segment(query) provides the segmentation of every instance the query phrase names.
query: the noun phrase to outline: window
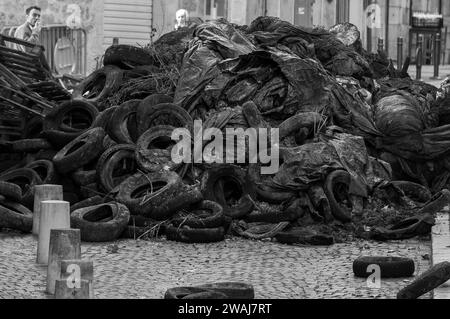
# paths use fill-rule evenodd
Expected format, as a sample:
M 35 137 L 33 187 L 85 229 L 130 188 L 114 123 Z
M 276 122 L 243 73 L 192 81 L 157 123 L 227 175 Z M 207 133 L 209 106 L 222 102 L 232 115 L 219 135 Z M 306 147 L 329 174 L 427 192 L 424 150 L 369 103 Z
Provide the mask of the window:
M 227 4 L 227 0 L 205 0 L 205 20 L 214 20 L 220 18 L 227 18 L 227 12 L 228 8 Z

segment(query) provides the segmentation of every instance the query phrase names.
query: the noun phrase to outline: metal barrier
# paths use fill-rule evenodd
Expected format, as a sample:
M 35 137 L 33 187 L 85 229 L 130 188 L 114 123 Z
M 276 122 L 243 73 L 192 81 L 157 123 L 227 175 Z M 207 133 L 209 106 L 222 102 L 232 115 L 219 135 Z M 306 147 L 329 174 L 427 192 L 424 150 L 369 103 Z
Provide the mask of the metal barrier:
M 64 25 L 50 25 L 42 28 L 40 40 L 45 49 L 45 56 L 53 72 L 57 73 L 55 62 L 55 47 L 59 39 L 66 38 L 72 43 L 75 49 L 76 62 L 76 68 L 72 74 L 86 75 L 87 69 L 87 37 L 85 29 L 75 29 L 73 30 Z M 6 27 L 0 32 L 4 35 L 14 36 L 17 27 Z
M 420 80 L 422 79 L 422 75 L 423 55 L 423 37 L 424 36 L 420 35 L 418 41 L 417 49 L 416 54 L 416 80 Z
M 400 71 L 402 69 L 403 65 L 403 55 L 404 39 L 401 37 L 400 36 L 397 40 L 397 67 Z
M 439 77 L 440 60 L 441 52 L 441 37 L 440 33 L 437 33 L 434 37 L 433 59 L 434 69 L 434 76 L 430 78 L 433 80 L 440 80 L 443 79 Z

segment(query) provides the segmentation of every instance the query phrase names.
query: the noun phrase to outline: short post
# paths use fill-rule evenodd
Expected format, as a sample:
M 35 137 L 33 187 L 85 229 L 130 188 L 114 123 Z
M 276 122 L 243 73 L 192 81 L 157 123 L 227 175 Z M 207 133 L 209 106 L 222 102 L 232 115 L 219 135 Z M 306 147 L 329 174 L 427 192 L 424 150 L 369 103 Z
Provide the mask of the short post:
M 47 277 L 47 293 L 51 294 L 55 294 L 55 281 L 61 278 L 61 261 L 69 259 L 81 259 L 81 234 L 79 229 L 52 229 L 50 234 L 49 255 Z
M 95 299 L 94 290 L 94 265 L 93 261 L 87 260 L 62 260 L 61 263 L 60 273 L 61 275 L 60 279 L 65 280 L 77 285 L 77 281 L 85 280 L 90 283 L 89 299 Z
M 417 50 L 416 51 L 416 80 L 421 80 L 422 76 L 422 72 L 423 56 L 423 37 L 421 34 L 419 37 Z
M 41 202 L 51 200 L 63 201 L 63 187 L 60 185 L 39 185 L 35 187 L 34 203 L 33 220 L 33 235 L 38 236 L 39 234 L 39 226 L 41 211 Z
M 55 284 L 55 299 L 62 300 L 62 299 L 77 300 L 85 300 L 90 299 L 89 296 L 90 286 L 90 282 L 86 280 L 81 280 L 78 284 L 74 284 L 69 281 L 71 280 L 57 280 Z
M 434 46 L 433 50 L 434 62 L 434 76 L 429 79 L 436 80 L 443 80 L 439 76 L 440 63 L 441 47 L 441 37 L 440 33 L 437 33 L 434 38 Z
M 401 37 L 399 37 L 397 41 L 397 66 L 398 70 L 401 70 L 403 66 L 403 53 L 404 39 Z
M 382 38 L 378 38 L 378 43 L 377 48 L 378 46 L 378 52 L 384 52 L 384 40 Z
M 70 205 L 68 202 L 60 201 L 43 201 L 41 204 L 41 213 L 39 227 L 39 233 L 37 253 L 37 263 L 43 265 L 47 265 L 49 258 L 50 235 L 51 229 L 70 229 Z

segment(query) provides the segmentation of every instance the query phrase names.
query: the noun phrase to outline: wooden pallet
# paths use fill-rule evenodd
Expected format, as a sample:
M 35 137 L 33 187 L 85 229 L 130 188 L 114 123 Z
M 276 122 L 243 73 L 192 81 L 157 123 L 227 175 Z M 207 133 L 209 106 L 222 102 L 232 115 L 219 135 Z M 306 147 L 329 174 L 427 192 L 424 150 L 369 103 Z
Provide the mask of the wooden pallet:
M 0 35 L 0 63 L 13 72 L 26 83 L 33 83 L 52 79 L 53 77 L 44 55 L 45 48 L 39 45 L 35 45 L 25 41 L 2 35 Z M 24 52 L 10 48 L 11 44 L 20 45 L 28 49 L 29 52 Z

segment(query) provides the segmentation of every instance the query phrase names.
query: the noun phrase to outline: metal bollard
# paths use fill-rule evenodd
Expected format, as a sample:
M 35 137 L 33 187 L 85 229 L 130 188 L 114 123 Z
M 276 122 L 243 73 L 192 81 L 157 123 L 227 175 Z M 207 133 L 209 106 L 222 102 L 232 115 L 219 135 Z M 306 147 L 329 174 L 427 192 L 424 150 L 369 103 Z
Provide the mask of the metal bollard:
M 420 34 L 419 38 L 417 46 L 418 46 L 416 52 L 416 80 L 421 80 L 422 78 L 422 74 L 423 54 L 423 36 L 421 35 Z
M 384 50 L 384 40 L 382 38 L 378 38 L 378 42 L 377 47 L 379 52 L 383 52 Z
M 81 237 L 80 230 L 76 229 L 52 229 L 50 235 L 49 256 L 47 276 L 47 293 L 51 294 L 55 294 L 55 281 L 61 278 L 61 261 L 67 259 L 81 259 Z
M 403 66 L 403 51 L 404 39 L 401 37 L 399 37 L 397 41 L 397 66 L 398 70 L 401 70 Z
M 436 80 L 441 80 L 443 79 L 439 77 L 440 59 L 441 51 L 441 37 L 440 33 L 437 33 L 434 38 L 434 46 L 433 50 L 434 62 L 434 76 L 429 79 Z

